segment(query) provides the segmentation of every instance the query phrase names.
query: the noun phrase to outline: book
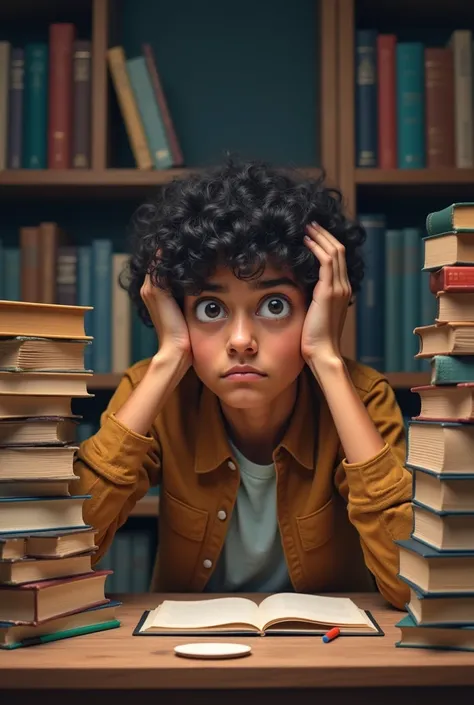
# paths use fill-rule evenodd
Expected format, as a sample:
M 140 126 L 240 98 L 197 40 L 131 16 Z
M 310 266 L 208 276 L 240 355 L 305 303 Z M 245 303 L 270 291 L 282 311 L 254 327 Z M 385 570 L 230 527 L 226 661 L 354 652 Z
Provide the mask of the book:
M 12 338 L 0 337 L 0 368 L 5 370 L 20 371 L 32 370 L 37 371 L 45 371 L 84 372 L 84 362 L 85 348 L 91 344 L 91 340 L 65 340 L 36 337 L 17 336 Z
M 458 355 L 454 356 L 448 355 L 434 355 L 430 361 L 431 371 L 431 376 L 430 381 L 431 385 L 453 385 L 470 382 L 474 382 L 474 357 L 469 355 L 465 356 Z
M 18 537 L 12 536 L 0 537 L 0 560 L 11 560 L 21 558 L 25 555 L 26 542 L 25 537 Z
M 409 614 L 417 625 L 423 626 L 428 625 L 447 626 L 456 625 L 460 626 L 469 624 L 474 626 L 474 591 L 467 595 L 431 594 L 423 593 L 410 586 L 410 599 L 406 607 Z
M 93 377 L 92 373 L 86 373 L 74 372 L 70 373 L 52 372 L 21 372 L 5 371 L 0 369 L 0 393 L 13 395 L 17 394 L 21 395 L 48 394 L 60 396 L 77 397 L 90 397 L 94 396 L 87 391 L 87 384 Z
M 19 480 L 11 481 L 0 478 L 0 498 L 13 497 L 18 497 L 26 498 L 33 497 L 37 498 L 42 497 L 66 497 L 71 495 L 70 490 L 71 482 L 75 482 L 75 478 L 69 478 L 48 480 L 49 479 L 33 480 Z
M 0 560 L 0 584 L 18 585 L 24 583 L 28 583 L 61 578 L 90 573 L 92 569 L 91 564 L 91 554 L 82 554 L 74 556 L 61 558 L 39 559 L 28 557 L 15 560 Z
M 38 480 L 42 479 L 59 480 L 68 478 L 72 481 L 76 477 L 73 470 L 74 455 L 78 446 L 21 446 L 9 447 L 0 447 L 0 479 L 9 481 L 18 480 Z
M 474 382 L 460 383 L 453 385 L 438 387 L 435 385 L 422 385 L 411 388 L 411 392 L 419 395 L 420 401 L 420 414 L 413 419 L 422 420 L 434 420 L 464 422 L 474 422 Z
M 474 321 L 472 322 L 451 322 L 441 325 L 436 324 L 416 327 L 413 332 L 419 337 L 419 352 L 415 355 L 418 358 L 430 357 L 434 355 L 470 355 L 474 354 Z
M 442 511 L 431 509 L 412 499 L 413 523 L 412 537 L 438 550 L 465 551 L 474 551 L 474 512 L 452 511 Z
M 87 526 L 83 519 L 83 502 L 91 495 L 74 495 L 65 497 L 0 497 L 0 533 L 28 533 L 36 531 L 55 530 Z
M 109 599 L 105 597 L 104 591 L 105 581 L 110 571 L 97 571 L 86 574 L 65 578 L 27 583 L 13 586 L 5 585 L 0 585 L 0 620 L 18 624 L 39 624 L 55 617 L 65 616 L 95 606 L 108 603 Z
M 453 233 L 474 231 L 474 202 L 459 202 L 437 211 L 428 214 L 426 220 L 426 231 L 429 237 L 446 233 Z
M 40 416 L 53 417 L 64 417 L 80 419 L 81 415 L 72 415 L 71 398 L 66 396 L 51 396 L 48 392 L 45 394 L 28 394 L 24 395 L 14 394 L 5 394 L 0 391 L 0 418 L 20 418 Z
M 96 632 L 119 627 L 121 624 L 116 615 L 117 609 L 122 604 L 117 601 L 111 601 L 106 604 L 86 609 L 81 612 L 62 617 L 52 618 L 39 625 L 17 624 L 6 621 L 0 623 L 0 649 L 13 649 L 45 643 Z
M 448 323 L 452 321 L 457 323 L 462 322 L 474 322 L 474 293 L 470 293 L 466 292 L 458 293 L 439 291 L 436 296 L 437 306 L 436 323 Z
M 98 546 L 95 543 L 96 529 L 88 525 L 76 529 L 52 531 L 37 532 L 25 538 L 25 555 L 30 557 L 41 558 L 58 558 L 80 554 L 85 552 L 96 551 Z
M 429 272 L 429 286 L 431 293 L 436 294 L 441 291 L 449 292 L 470 293 L 474 293 L 474 267 L 470 266 L 445 266 L 438 270 Z
M 474 425 L 448 421 L 428 421 L 412 419 L 408 422 L 408 449 L 406 463 L 409 467 L 429 470 L 438 475 L 442 474 L 469 475 L 473 472 L 472 457 L 474 457 Z
M 332 597 L 305 594 L 287 593 L 278 593 L 267 597 L 259 604 L 248 598 L 230 597 L 185 601 L 165 600 L 153 610 L 146 611 L 134 631 L 134 635 L 251 635 L 311 635 L 324 634 L 330 627 L 339 626 L 343 635 L 381 635 L 382 632 L 369 613 L 359 608 L 350 598 Z
M 0 417 L 0 446 L 31 445 L 35 446 L 44 444 L 55 445 L 72 445 L 76 436 L 76 430 L 79 420 L 74 418 L 50 417 L 45 416 L 5 418 Z
M 84 314 L 93 307 L 87 306 L 69 306 L 54 304 L 0 300 L 0 328 L 3 337 L 13 337 L 18 336 L 58 338 L 67 340 L 80 339 L 92 340 L 92 336 L 86 336 L 84 328 Z
M 421 468 L 414 468 L 413 473 L 413 494 L 412 499 L 419 504 L 439 512 L 454 512 L 459 511 L 474 512 L 474 472 L 469 475 L 456 474 L 450 475 L 436 474 Z
M 396 72 L 397 138 L 398 168 L 424 168 L 426 164 L 425 133 L 424 56 L 424 45 L 420 42 L 398 42 L 396 48 Z
M 356 140 L 356 163 L 358 167 L 366 167 L 373 168 L 378 166 L 377 143 L 377 52 L 376 48 L 377 34 L 376 30 L 357 30 L 355 40 L 355 59 L 356 89 L 355 94 L 356 128 L 355 132 Z
M 424 258 L 423 269 L 427 271 L 435 270 L 445 266 L 457 266 L 461 265 L 468 266 L 474 264 L 474 233 L 459 232 L 461 233 L 446 232 L 441 234 L 424 237 Z
M 426 626 L 417 625 L 411 616 L 407 615 L 399 621 L 396 625 L 401 631 L 401 638 L 395 645 L 396 647 L 413 648 L 422 648 L 441 649 L 461 651 L 474 651 L 474 626 L 437 627 L 432 625 Z
M 399 578 L 422 594 L 470 594 L 473 589 L 472 577 L 474 569 L 474 551 L 441 551 L 411 538 L 404 540 L 396 540 L 399 550 Z

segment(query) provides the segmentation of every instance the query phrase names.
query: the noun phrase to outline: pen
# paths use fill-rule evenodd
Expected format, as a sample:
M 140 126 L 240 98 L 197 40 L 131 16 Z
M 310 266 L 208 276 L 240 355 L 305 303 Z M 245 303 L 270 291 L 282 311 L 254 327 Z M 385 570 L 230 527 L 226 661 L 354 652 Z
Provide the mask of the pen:
M 340 633 L 340 629 L 337 627 L 330 629 L 326 634 L 323 635 L 322 640 L 325 643 L 327 643 L 338 637 Z

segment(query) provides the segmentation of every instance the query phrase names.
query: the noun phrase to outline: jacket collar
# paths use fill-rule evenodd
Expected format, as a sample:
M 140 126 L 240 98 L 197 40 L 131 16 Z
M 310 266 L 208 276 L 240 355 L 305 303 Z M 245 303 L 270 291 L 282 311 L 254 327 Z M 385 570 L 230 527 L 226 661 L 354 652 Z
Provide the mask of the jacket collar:
M 305 367 L 298 378 L 298 390 L 295 406 L 287 429 L 283 438 L 276 451 L 281 447 L 291 454 L 300 465 L 308 470 L 314 471 L 316 460 L 317 447 L 318 413 L 321 395 L 319 388 L 309 368 Z M 195 461 L 194 468 L 196 473 L 206 473 L 216 469 L 224 463 L 232 459 L 232 453 L 227 437 L 219 401 L 216 395 L 210 391 L 207 387 L 203 386 L 198 407 L 198 416 Z

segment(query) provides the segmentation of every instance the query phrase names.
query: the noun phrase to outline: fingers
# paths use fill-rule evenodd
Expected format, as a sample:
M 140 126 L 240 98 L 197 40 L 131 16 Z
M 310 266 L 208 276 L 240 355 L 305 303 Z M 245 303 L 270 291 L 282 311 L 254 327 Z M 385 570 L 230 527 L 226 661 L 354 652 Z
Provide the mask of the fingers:
M 328 275 L 322 270 L 331 268 L 332 272 L 332 284 L 334 293 L 348 299 L 351 297 L 351 288 L 347 271 L 345 246 L 331 234 L 316 223 L 311 223 L 306 229 L 309 240 L 305 237 L 305 243 L 318 259 L 321 265 L 321 271 L 320 278 Z

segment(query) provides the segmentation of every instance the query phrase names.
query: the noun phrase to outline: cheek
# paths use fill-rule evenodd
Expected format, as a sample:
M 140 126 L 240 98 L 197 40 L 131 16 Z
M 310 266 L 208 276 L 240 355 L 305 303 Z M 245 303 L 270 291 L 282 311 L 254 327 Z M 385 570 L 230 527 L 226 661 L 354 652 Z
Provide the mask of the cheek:
M 212 360 L 216 358 L 216 353 L 223 347 L 217 336 L 211 335 L 200 327 L 199 328 L 188 324 L 189 335 L 193 354 L 194 363 L 200 367 L 203 363 L 212 364 Z

